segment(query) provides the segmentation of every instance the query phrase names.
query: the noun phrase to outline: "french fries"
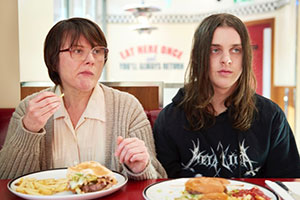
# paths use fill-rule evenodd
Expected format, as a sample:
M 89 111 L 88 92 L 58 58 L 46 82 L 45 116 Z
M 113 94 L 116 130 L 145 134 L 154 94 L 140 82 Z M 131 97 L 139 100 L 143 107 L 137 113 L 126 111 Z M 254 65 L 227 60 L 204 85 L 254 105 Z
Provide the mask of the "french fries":
M 56 179 L 44 179 L 38 180 L 34 178 L 21 178 L 19 182 L 15 184 L 17 186 L 16 191 L 21 193 L 33 195 L 51 195 L 68 190 L 68 181 L 66 178 Z

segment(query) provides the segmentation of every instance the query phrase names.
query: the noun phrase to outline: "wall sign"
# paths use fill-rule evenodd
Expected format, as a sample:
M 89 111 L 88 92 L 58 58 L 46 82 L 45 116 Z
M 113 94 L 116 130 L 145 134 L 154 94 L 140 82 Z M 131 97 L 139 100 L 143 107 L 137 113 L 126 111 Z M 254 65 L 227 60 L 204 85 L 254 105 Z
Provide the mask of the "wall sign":
M 177 48 L 166 45 L 148 44 L 144 44 L 142 45 L 138 45 L 134 47 L 129 47 L 120 51 L 119 53 L 120 59 L 119 69 L 122 70 L 142 70 L 140 71 L 147 70 L 184 70 L 184 64 L 182 60 L 183 51 Z

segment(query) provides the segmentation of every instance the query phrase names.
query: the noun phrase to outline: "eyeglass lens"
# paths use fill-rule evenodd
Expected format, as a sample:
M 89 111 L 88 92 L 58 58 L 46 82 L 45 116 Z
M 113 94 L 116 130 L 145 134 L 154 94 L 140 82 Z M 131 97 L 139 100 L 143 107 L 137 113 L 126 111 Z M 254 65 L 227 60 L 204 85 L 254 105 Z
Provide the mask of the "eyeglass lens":
M 75 46 L 70 48 L 70 52 L 73 59 L 80 60 L 85 60 L 89 53 L 92 53 L 93 57 L 98 60 L 102 60 L 107 57 L 108 49 L 104 47 L 94 47 L 94 48 L 90 50 L 86 48 L 81 47 L 77 47 Z

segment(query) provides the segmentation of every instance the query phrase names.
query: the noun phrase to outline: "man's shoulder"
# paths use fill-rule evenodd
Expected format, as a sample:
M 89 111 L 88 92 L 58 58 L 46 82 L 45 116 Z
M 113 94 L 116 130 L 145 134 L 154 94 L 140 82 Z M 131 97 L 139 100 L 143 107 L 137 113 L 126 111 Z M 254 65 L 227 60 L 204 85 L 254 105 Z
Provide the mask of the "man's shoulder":
M 265 122 L 268 121 L 278 120 L 281 121 L 286 121 L 285 118 L 285 114 L 278 104 L 267 98 L 260 95 L 256 95 L 256 106 L 258 113 L 258 119 L 259 119 Z
M 157 119 L 159 122 L 168 124 L 172 124 L 176 123 L 178 126 L 178 124 L 182 124 L 184 120 L 183 121 L 184 115 L 185 117 L 184 111 L 181 106 L 178 105 L 173 102 L 171 102 L 171 103 L 164 107 L 160 112 Z
M 281 109 L 278 104 L 273 101 L 272 100 L 260 95 L 256 94 L 256 106 L 259 111 L 264 111 L 262 112 L 271 111 L 281 111 Z

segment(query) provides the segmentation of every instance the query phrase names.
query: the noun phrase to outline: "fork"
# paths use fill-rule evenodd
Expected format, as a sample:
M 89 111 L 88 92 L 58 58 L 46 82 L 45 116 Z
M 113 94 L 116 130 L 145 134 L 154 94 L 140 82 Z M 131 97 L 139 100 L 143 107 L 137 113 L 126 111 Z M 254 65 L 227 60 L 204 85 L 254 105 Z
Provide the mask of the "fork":
M 297 194 L 288 188 L 284 183 L 280 181 L 276 181 L 276 183 L 289 193 L 295 200 L 300 200 L 300 195 Z

